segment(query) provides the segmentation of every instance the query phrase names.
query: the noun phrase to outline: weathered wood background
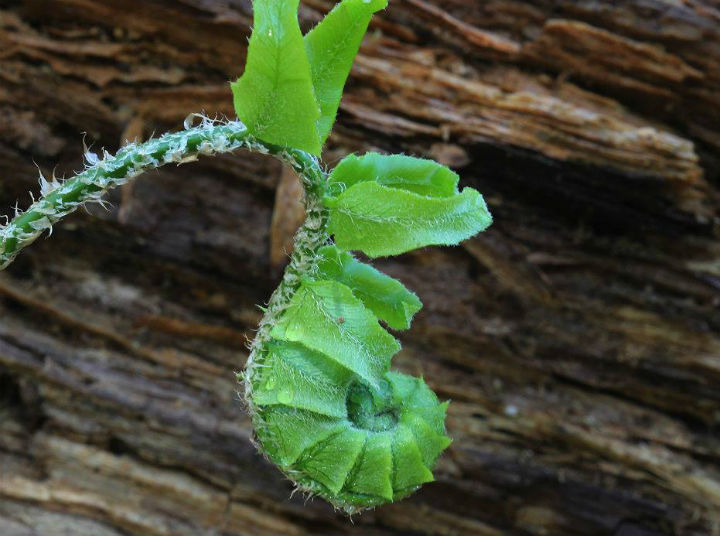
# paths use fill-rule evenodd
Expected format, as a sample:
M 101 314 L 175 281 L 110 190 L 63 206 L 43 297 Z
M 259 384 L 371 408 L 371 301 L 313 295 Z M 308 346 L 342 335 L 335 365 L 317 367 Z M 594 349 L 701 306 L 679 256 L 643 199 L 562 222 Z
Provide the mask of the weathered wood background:
M 107 198 L 112 207 L 75 215 L 27 251 L 0 278 L 0 528 L 1 535 L 251 535 L 354 534 L 707 536 L 720 528 L 720 262 L 720 3 L 713 0 L 396 0 L 374 23 L 352 76 L 326 160 L 369 149 L 431 155 L 459 170 L 465 183 L 485 193 L 497 221 L 490 231 L 454 249 L 432 249 L 377 263 L 417 291 L 425 303 L 395 366 L 424 377 L 442 397 L 452 399 L 448 425 L 455 442 L 440 464 L 437 481 L 409 500 L 348 520 L 318 500 L 305 504 L 275 469 L 255 453 L 233 374 L 246 359 L 244 344 L 277 280 L 288 237 L 298 218 L 297 190 L 275 161 L 241 154 L 155 172 Z M 45 173 L 69 174 L 81 167 L 82 144 L 113 150 L 124 140 L 180 127 L 187 113 L 232 114 L 228 82 L 241 72 L 251 18 L 249 0 L 1 0 L 0 5 L 0 205 L 26 204 L 37 189 L 35 161 Z M 307 29 L 333 2 L 306 0 L 300 14 Z

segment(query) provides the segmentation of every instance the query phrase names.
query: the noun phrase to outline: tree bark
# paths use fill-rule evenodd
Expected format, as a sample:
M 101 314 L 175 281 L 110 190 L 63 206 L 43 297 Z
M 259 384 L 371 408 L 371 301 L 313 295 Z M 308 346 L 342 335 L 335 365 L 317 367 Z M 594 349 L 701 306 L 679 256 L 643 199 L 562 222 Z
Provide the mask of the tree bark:
M 306 503 L 250 443 L 251 430 L 232 372 L 240 370 L 263 304 L 276 286 L 288 236 L 298 221 L 297 189 L 275 161 L 243 153 L 153 173 L 108 196 L 109 211 L 96 206 L 57 226 L 50 240 L 40 240 L 0 276 L 0 535 L 187 535 L 362 534 L 702 536 L 720 531 L 720 269 L 720 5 L 714 0 L 529 1 L 395 0 L 373 23 L 352 75 L 325 158 L 331 165 L 347 153 L 372 149 L 431 156 L 459 170 L 463 183 L 484 192 L 496 221 L 490 230 L 456 248 L 433 248 L 376 263 L 416 291 L 425 304 L 393 364 L 426 380 L 450 404 L 448 429 L 455 442 L 439 464 L 437 480 L 406 501 L 347 519 L 319 500 Z M 186 114 L 233 115 L 228 81 L 241 73 L 251 21 L 249 0 L 1 0 L 0 13 L 0 207 L 29 204 L 28 191 L 38 192 L 36 163 L 47 176 L 80 170 L 84 142 L 96 151 L 180 126 Z M 300 11 L 305 30 L 333 5 L 332 1 L 306 0 Z

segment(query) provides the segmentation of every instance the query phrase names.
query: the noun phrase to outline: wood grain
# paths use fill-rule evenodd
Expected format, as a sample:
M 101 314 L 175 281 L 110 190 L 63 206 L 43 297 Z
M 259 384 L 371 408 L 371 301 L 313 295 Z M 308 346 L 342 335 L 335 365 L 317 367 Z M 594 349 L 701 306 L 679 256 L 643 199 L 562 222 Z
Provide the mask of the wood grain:
M 720 532 L 720 248 L 718 240 L 720 165 L 720 5 L 709 0 L 531 1 L 395 0 L 373 23 L 352 75 L 325 158 L 331 165 L 350 152 L 374 150 L 429 154 L 457 168 L 464 182 L 485 193 L 496 220 L 490 231 L 454 249 L 428 249 L 376 264 L 414 289 L 426 303 L 394 363 L 404 371 L 423 375 L 440 396 L 451 399 L 448 427 L 454 443 L 439 465 L 438 480 L 409 500 L 353 518 L 352 523 L 320 501 L 304 502 L 274 468 L 256 453 L 233 373 L 242 368 L 260 309 L 278 281 L 277 269 L 297 217 L 297 194 L 274 161 L 242 153 L 159 171 L 108 197 L 109 211 L 96 206 L 56 227 L 51 240 L 40 240 L 0 276 L 0 534 L 11 536 L 70 534 L 102 536 L 333 534 L 706 536 Z M 24 206 L 37 188 L 35 163 L 46 173 L 69 174 L 81 167 L 82 143 L 114 151 L 124 140 L 180 127 L 188 113 L 233 114 L 227 82 L 240 74 L 252 18 L 247 0 L 4 0 L 0 7 L 0 207 Z M 334 3 L 306 0 L 300 10 L 303 28 L 310 28 Z

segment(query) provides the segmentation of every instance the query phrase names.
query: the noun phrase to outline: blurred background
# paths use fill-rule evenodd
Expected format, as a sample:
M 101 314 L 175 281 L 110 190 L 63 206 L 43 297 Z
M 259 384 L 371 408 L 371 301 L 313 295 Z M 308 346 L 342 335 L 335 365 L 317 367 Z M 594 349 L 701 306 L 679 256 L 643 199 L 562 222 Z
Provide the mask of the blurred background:
M 249 442 L 251 432 L 232 372 L 241 369 L 263 304 L 278 282 L 294 230 L 303 217 L 296 179 L 272 159 L 241 153 L 150 173 L 107 197 L 108 209 L 94 206 L 57 225 L 51 240 L 41 239 L 0 276 L 0 532 L 1 536 L 60 535 L 481 535 L 709 536 L 720 531 L 720 242 L 720 5 L 714 0 L 535 0 L 391 0 L 389 9 L 375 18 L 353 71 L 324 160 L 332 165 L 349 152 L 388 151 L 431 156 L 460 172 L 463 183 L 484 192 L 496 220 L 490 230 L 456 248 L 430 248 L 376 264 L 417 292 L 425 304 L 394 363 L 397 368 L 424 377 L 443 399 L 452 399 L 447 426 L 455 442 L 439 463 L 437 479 L 410 499 L 348 520 L 319 500 L 305 502 Z M 242 72 L 252 11 L 248 0 L 0 0 L 0 207 L 30 204 L 29 191 L 38 192 L 36 163 L 46 176 L 67 176 L 82 168 L 83 141 L 96 152 L 176 128 L 190 112 L 233 116 L 229 83 Z M 305 0 L 300 13 L 306 31 L 335 4 L 324 0 Z

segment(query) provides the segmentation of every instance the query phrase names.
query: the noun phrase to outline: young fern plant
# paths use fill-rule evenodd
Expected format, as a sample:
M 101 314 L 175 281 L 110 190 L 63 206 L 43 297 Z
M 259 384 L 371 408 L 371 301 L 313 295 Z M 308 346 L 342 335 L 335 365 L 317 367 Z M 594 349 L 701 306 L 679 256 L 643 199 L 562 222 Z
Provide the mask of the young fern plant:
M 295 236 L 293 255 L 280 284 L 269 300 L 241 379 L 260 451 L 276 464 L 302 491 L 321 496 L 347 513 L 399 500 L 433 479 L 432 468 L 450 441 L 445 429 L 446 402 L 442 404 L 422 379 L 389 370 L 391 361 L 401 345 L 379 322 L 394 330 L 405 330 L 422 305 L 418 297 L 401 283 L 355 258 L 351 252 L 358 251 L 372 258 L 395 255 L 430 245 L 454 245 L 489 227 L 492 220 L 481 195 L 471 188 L 458 189 L 458 175 L 436 162 L 400 155 L 365 154 L 348 156 L 328 175 L 316 159 L 331 130 L 348 74 L 373 14 L 386 7 L 387 0 L 343 0 L 305 37 L 300 31 L 297 14 L 299 0 L 254 0 L 254 23 L 245 72 L 232 86 L 238 120 L 224 123 L 203 120 L 202 124 L 143 143 L 126 145 L 114 156 L 88 158 L 87 170 L 61 183 L 42 180 L 42 198 L 0 230 L 0 266 L 6 267 L 18 252 L 65 215 L 146 170 L 168 163 L 184 163 L 198 156 L 244 149 L 273 155 L 295 168 L 305 187 L 306 220 Z

